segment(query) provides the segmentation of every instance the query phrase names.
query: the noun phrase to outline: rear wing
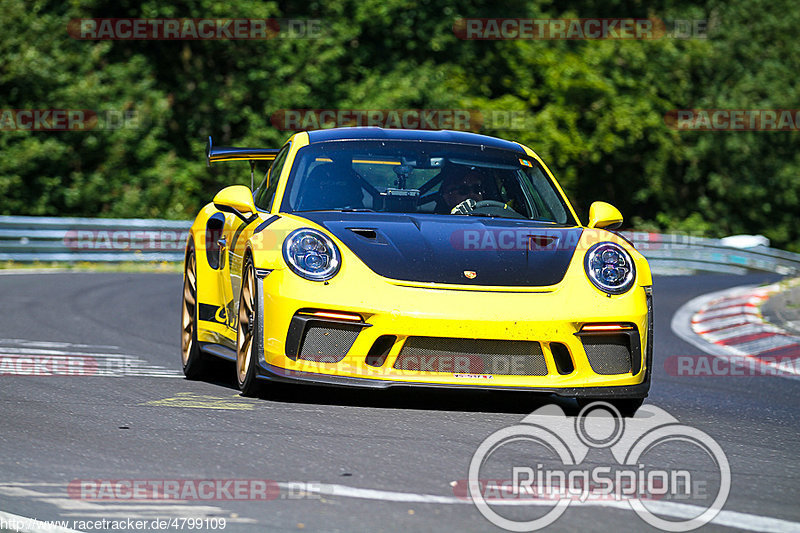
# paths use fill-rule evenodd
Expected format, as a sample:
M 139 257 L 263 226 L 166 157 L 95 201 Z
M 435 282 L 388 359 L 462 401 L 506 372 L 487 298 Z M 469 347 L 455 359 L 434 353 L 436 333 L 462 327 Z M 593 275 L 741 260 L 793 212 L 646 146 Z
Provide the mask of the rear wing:
M 251 169 L 251 190 L 253 189 L 254 181 L 254 173 L 256 161 L 273 161 L 280 149 L 260 148 L 224 147 L 213 146 L 212 136 L 209 136 L 206 151 L 206 159 L 208 168 L 213 163 L 229 161 L 249 161 Z

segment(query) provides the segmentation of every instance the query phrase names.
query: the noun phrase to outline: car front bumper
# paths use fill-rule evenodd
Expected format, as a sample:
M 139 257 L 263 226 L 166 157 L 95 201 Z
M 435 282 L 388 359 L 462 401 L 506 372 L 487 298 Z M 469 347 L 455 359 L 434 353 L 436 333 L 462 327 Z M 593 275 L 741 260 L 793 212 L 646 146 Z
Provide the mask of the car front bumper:
M 479 389 L 525 390 L 574 397 L 596 397 L 641 398 L 647 396 L 652 358 L 652 299 L 649 286 L 638 285 L 622 296 L 607 296 L 589 284 L 582 271 L 570 270 L 558 286 L 537 288 L 455 289 L 392 281 L 362 272 L 359 276 L 338 276 L 328 284 L 303 280 L 287 270 L 273 270 L 259 280 L 263 314 L 263 352 L 259 360 L 259 376 L 265 379 L 303 381 L 329 385 L 380 388 L 410 386 Z M 618 372 L 589 361 L 583 327 L 588 324 L 628 324 L 630 368 Z M 411 339 L 444 339 L 445 345 L 454 339 L 500 341 L 500 352 L 509 340 L 540 348 L 535 354 L 498 356 L 496 348 L 490 358 L 446 349 L 426 356 L 406 354 Z M 543 366 L 534 375 L 511 369 L 524 357 L 536 357 Z M 329 342 L 326 354 L 326 335 L 338 335 L 342 329 L 350 332 L 342 343 Z M 322 343 L 308 348 L 311 327 Z M 563 346 L 570 362 L 565 367 Z M 338 314 L 354 320 L 339 320 Z

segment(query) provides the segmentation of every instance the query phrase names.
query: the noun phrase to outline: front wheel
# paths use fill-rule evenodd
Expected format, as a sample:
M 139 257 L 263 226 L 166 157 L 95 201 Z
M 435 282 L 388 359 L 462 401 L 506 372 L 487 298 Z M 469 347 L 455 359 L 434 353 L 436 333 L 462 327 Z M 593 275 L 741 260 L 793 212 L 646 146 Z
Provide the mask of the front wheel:
M 181 336 L 182 366 L 185 376 L 192 380 L 207 378 L 209 362 L 207 356 L 200 351 L 197 336 L 197 267 L 194 246 L 191 242 L 188 247 L 185 260 L 182 311 L 182 327 Z
M 256 377 L 256 367 L 257 359 L 261 351 L 260 330 L 259 325 L 261 319 L 258 312 L 258 291 L 256 281 L 255 270 L 252 259 L 248 257 L 243 270 L 239 307 L 237 333 L 237 355 L 236 366 L 238 386 L 244 396 L 254 396 L 258 394 L 260 386 Z

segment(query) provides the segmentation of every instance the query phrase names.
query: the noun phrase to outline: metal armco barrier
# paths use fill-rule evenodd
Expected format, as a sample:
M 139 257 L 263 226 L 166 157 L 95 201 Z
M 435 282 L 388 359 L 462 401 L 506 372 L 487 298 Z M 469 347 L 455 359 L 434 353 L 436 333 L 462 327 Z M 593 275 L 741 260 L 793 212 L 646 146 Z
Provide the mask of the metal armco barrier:
M 159 261 L 177 262 L 183 260 L 184 249 L 191 222 L 153 219 L 119 219 L 0 216 L 0 260 L 20 262 L 88 262 Z
M 63 262 L 182 261 L 184 249 L 191 222 L 154 219 L 119 219 L 0 216 L 0 261 L 31 262 Z M 699 271 L 739 274 L 756 271 L 771 272 L 783 275 L 800 275 L 800 254 L 760 246 L 746 250 L 723 245 L 719 240 L 682 235 L 639 232 L 622 232 L 648 260 L 654 272 L 666 274 L 689 274 Z
M 689 274 L 698 271 L 739 274 L 757 271 L 777 273 L 783 275 L 800 275 L 800 254 L 780 250 L 763 246 L 743 249 L 726 246 L 718 239 L 701 238 L 686 235 L 637 232 L 622 232 L 622 235 L 632 242 L 637 249 L 647 258 L 654 272 L 664 274 Z

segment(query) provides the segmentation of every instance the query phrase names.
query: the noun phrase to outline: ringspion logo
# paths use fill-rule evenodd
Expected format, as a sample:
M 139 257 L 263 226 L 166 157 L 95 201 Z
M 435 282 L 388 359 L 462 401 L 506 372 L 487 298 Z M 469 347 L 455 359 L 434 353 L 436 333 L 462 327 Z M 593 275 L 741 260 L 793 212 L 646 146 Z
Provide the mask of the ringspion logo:
M 471 499 L 481 514 L 494 525 L 509 531 L 535 531 L 553 524 L 573 502 L 612 500 L 628 505 L 647 524 L 666 531 L 679 532 L 690 531 L 713 521 L 724 505 L 730 492 L 731 474 L 727 456 L 717 442 L 701 430 L 683 424 L 663 410 L 651 405 L 644 406 L 638 411 L 644 416 L 624 419 L 613 405 L 605 402 L 594 402 L 583 408 L 577 417 L 567 417 L 558 405 L 549 405 L 538 409 L 516 424 L 496 430 L 481 443 L 470 461 L 466 492 L 462 483 L 455 486 L 456 495 Z M 697 512 L 680 520 L 668 520 L 659 516 L 659 506 L 677 504 L 683 507 L 688 501 L 697 507 Z M 503 505 L 508 499 L 537 500 L 545 505 Z

